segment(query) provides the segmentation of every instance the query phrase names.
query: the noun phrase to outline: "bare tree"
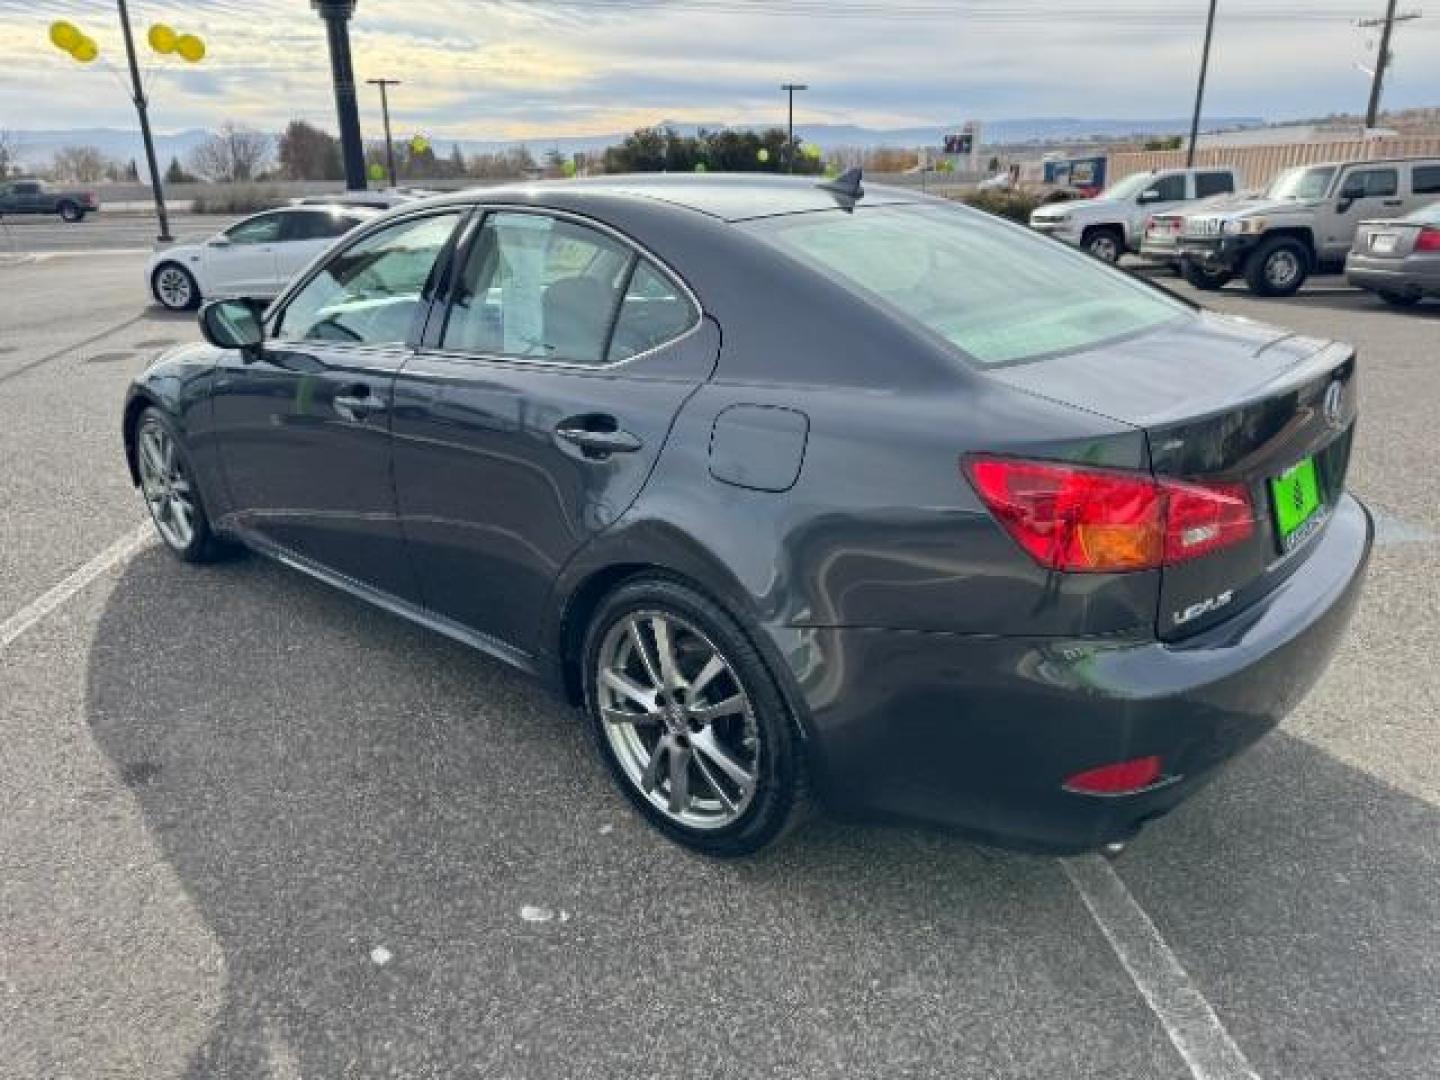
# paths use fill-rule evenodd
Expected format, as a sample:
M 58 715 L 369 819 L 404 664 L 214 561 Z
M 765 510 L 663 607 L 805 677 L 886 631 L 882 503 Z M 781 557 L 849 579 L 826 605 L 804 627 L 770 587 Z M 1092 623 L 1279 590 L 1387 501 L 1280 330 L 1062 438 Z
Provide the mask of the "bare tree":
M 0 180 L 5 179 L 16 165 L 18 154 L 18 141 L 13 132 L 0 128 Z
M 193 149 L 187 159 L 190 170 L 209 180 L 219 182 L 242 182 L 256 179 L 270 165 L 273 150 L 271 136 L 231 121 L 226 121 L 219 130 Z
M 50 169 L 50 175 L 57 181 L 89 184 L 106 179 L 107 168 L 110 164 L 100 150 L 92 146 L 67 146 L 55 151 Z

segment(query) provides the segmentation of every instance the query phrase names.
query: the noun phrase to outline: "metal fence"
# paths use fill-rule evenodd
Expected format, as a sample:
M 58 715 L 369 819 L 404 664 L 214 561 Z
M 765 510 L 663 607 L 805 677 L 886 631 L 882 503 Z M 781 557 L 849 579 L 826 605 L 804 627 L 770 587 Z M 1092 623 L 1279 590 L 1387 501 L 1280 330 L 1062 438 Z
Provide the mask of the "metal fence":
M 1416 138 L 1355 139 L 1280 145 L 1200 148 L 1194 159 L 1197 167 L 1226 166 L 1234 168 L 1240 173 L 1242 185 L 1247 188 L 1264 187 L 1283 170 L 1293 166 L 1332 161 L 1348 161 L 1417 156 L 1440 157 L 1440 136 Z M 1186 163 L 1185 150 L 1112 153 L 1109 166 L 1111 183 L 1137 172 L 1184 167 Z

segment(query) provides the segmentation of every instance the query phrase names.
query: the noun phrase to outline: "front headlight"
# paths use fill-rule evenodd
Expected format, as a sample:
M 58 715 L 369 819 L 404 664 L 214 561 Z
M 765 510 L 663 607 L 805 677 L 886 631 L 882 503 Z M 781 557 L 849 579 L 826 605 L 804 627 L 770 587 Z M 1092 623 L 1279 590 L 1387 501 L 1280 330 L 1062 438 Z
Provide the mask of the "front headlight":
M 1222 226 L 1223 232 L 1228 235 L 1254 235 L 1265 231 L 1266 219 L 1262 218 L 1247 218 L 1245 219 L 1233 219 L 1225 221 Z

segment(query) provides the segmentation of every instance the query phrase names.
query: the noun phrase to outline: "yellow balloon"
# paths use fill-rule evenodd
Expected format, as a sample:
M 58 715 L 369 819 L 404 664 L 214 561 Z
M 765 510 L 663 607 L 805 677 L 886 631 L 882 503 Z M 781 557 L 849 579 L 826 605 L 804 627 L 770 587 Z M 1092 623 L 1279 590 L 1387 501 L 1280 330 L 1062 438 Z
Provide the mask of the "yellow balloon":
M 178 36 L 174 29 L 164 23 L 158 23 L 151 26 L 148 32 L 148 40 L 151 47 L 157 54 L 170 54 L 176 51 Z
M 87 36 L 82 36 L 81 40 L 70 50 L 72 57 L 80 63 L 91 63 L 98 57 L 99 52 L 97 43 Z
M 84 36 L 81 31 L 72 23 L 62 20 L 57 20 L 50 25 L 49 32 L 49 37 L 53 45 L 62 51 L 71 52 Z
M 190 63 L 196 63 L 203 59 L 206 53 L 205 43 L 197 36 L 190 34 L 182 34 L 175 40 L 175 51 L 186 61 Z
M 770 156 L 768 149 L 762 147 L 757 154 L 758 161 L 762 163 L 768 163 Z
M 422 154 L 426 152 L 430 149 L 430 143 L 428 139 L 422 135 L 417 134 L 412 139 L 410 143 L 411 150 L 415 154 Z

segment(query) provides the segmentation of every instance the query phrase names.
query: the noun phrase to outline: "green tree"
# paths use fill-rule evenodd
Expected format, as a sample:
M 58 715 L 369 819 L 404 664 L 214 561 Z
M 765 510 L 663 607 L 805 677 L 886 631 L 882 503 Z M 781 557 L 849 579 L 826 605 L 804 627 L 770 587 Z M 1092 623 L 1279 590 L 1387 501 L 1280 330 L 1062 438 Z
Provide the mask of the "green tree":
M 280 137 L 277 152 L 281 174 L 289 180 L 337 180 L 343 178 L 343 163 L 338 140 L 324 131 L 302 120 L 292 120 Z
M 173 157 L 164 175 L 164 181 L 169 184 L 192 182 L 195 178 L 185 171 L 176 157 Z

